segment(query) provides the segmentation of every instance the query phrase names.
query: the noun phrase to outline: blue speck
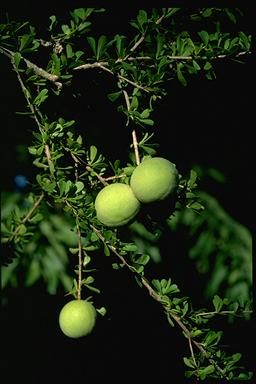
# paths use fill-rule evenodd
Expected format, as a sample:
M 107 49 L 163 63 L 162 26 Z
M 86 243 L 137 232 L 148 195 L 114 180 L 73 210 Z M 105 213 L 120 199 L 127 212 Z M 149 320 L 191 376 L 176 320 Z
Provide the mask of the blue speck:
M 17 175 L 14 177 L 14 181 L 17 187 L 20 188 L 24 188 L 28 185 L 28 181 L 26 177 L 23 175 Z

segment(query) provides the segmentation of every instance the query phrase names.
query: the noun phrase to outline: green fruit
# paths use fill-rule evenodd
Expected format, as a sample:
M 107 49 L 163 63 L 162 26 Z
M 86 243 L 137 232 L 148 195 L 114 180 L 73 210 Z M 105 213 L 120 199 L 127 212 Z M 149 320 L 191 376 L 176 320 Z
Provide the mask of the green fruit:
M 98 220 L 107 226 L 111 227 L 115 227 L 124 225 L 131 221 L 135 217 L 138 212 L 140 208 L 140 203 L 134 194 L 130 186 L 126 184 L 120 183 L 113 183 L 103 188 L 98 194 L 95 201 L 95 207 Z
M 71 338 L 77 338 L 85 336 L 91 332 L 95 324 L 96 320 L 96 311 L 94 307 L 90 302 L 83 300 L 72 300 L 65 305 L 60 312 L 59 317 L 59 325 L 63 333 L 67 336 Z
M 145 159 L 142 163 L 137 166 L 131 176 L 130 185 L 134 193 L 138 200 L 144 203 L 150 203 L 155 201 L 159 201 L 164 199 L 176 190 L 178 185 L 178 173 L 175 165 L 168 160 L 159 156 L 154 158 L 149 158 Z

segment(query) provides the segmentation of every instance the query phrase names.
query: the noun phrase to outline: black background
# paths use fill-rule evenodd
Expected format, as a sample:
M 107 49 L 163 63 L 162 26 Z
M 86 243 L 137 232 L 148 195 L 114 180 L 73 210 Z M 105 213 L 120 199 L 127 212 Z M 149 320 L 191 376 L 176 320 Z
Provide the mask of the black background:
M 189 348 L 179 329 L 169 327 L 165 317 L 160 308 L 136 282 L 128 271 L 112 271 L 111 264 L 114 259 L 101 260 L 99 254 L 96 262 L 101 266 L 96 279 L 103 292 L 97 300 L 97 306 L 106 305 L 108 312 L 104 319 L 99 316 L 96 327 L 92 334 L 82 340 L 72 340 L 65 337 L 58 328 L 58 312 L 67 300 L 61 291 L 55 296 L 48 295 L 42 283 L 30 289 L 9 289 L 3 296 L 2 317 L 2 354 L 1 361 L 3 382 L 45 383 L 54 381 L 65 383 L 90 379 L 92 383 L 98 380 L 123 382 L 128 379 L 132 382 L 167 379 L 171 383 L 176 377 L 181 383 L 184 369 L 182 356 L 189 356 Z M 232 216 L 247 227 L 254 228 L 253 199 L 255 173 L 252 165 L 255 144 L 254 135 L 253 84 L 254 76 L 252 54 L 245 65 L 223 61 L 219 64 L 217 70 L 217 79 L 211 82 L 200 78 L 191 79 L 186 89 L 174 82 L 167 85 L 168 95 L 156 107 L 153 118 L 156 122 L 155 142 L 161 143 L 158 154 L 175 162 L 180 172 L 185 174 L 195 163 L 205 167 L 215 167 L 225 174 L 228 182 L 220 185 L 206 178 L 200 186 L 214 195 Z M 62 114 L 64 109 L 67 118 L 74 118 L 87 133 L 89 138 L 107 158 L 126 160 L 128 146 L 130 142 L 130 132 L 125 130 L 120 134 L 120 125 L 124 125 L 123 117 L 117 113 L 112 103 L 107 100 L 106 93 L 114 84 L 108 75 L 92 73 L 79 73 L 79 78 L 75 80 L 82 97 L 78 100 L 73 98 L 70 91 L 66 90 L 65 104 L 54 105 L 53 115 Z M 33 177 L 30 160 L 17 161 L 16 145 L 30 143 L 32 124 L 26 117 L 14 115 L 16 110 L 25 110 L 25 104 L 14 73 L 10 71 L 8 60 L 0 57 L 3 90 L 2 105 L 3 124 L 1 144 L 1 174 L 3 191 L 14 189 L 13 178 L 17 173 L 25 174 L 28 178 Z M 185 294 L 190 295 L 196 305 L 201 305 L 202 284 L 192 265 L 186 258 L 186 242 L 182 236 L 172 239 L 170 234 L 163 237 L 162 244 L 164 263 L 156 268 L 150 266 L 148 272 L 151 277 L 172 277 Z M 234 325 L 228 325 L 221 319 L 215 323 L 217 329 L 226 328 L 224 341 L 230 350 L 244 353 L 244 365 L 253 370 L 252 353 L 252 322 L 237 321 Z M 43 30 L 49 16 L 53 14 L 67 14 L 69 9 L 85 5 L 72 2 L 65 7 L 28 2 L 24 2 L 16 7 L 5 6 L 10 18 L 30 21 Z M 109 8 L 107 18 L 102 17 L 97 25 L 99 34 L 126 33 L 129 20 L 136 17 L 137 9 L 129 7 L 128 3 L 119 8 Z M 245 32 L 252 31 L 249 10 L 245 10 L 245 17 L 241 26 Z M 179 246 L 184 243 L 183 254 Z

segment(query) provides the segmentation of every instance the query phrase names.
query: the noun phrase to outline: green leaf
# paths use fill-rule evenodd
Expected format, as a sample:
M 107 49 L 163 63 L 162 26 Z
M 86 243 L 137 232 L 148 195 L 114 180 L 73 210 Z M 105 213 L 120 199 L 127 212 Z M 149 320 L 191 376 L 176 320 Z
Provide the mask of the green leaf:
M 30 43 L 31 39 L 31 35 L 25 34 L 27 35 L 24 35 L 21 37 L 19 49 L 21 51 Z
M 122 94 L 122 91 L 118 91 L 118 92 L 111 93 L 107 95 L 108 99 L 113 102 L 119 98 Z
M 40 106 L 48 97 L 48 89 L 44 88 L 46 89 L 42 89 L 35 99 L 34 98 L 34 103 L 36 106 Z
M 136 261 L 137 264 L 145 265 L 149 262 L 150 258 L 150 256 L 145 254 L 143 255 L 141 255 Z
M 82 20 L 84 20 L 86 17 L 86 12 L 84 8 L 78 8 L 74 10 L 73 13 L 75 15 Z
M 216 312 L 219 312 L 221 309 L 223 305 L 223 301 L 222 300 L 218 295 L 214 295 L 213 302 L 214 307 Z
M 108 246 L 104 243 L 104 249 L 103 247 L 104 251 L 105 256 L 110 256 L 110 251 Z
M 154 125 L 154 121 L 151 119 L 139 119 L 141 122 L 142 123 L 146 125 L 153 126 Z
M 16 68 L 18 69 L 19 64 L 22 57 L 20 53 L 19 52 L 15 52 L 14 57 L 14 63 Z
M 67 44 L 66 47 L 66 54 L 68 59 L 73 57 L 74 55 L 74 53 L 71 45 L 69 44 Z
M 41 219 L 42 221 L 44 217 L 41 213 L 37 213 L 36 215 L 32 217 L 29 221 L 30 222 L 34 224 L 35 224 L 41 221 Z
M 227 15 L 229 19 L 232 23 L 236 24 L 236 18 L 235 14 L 230 10 L 231 9 L 225 8 L 225 12 Z
M 147 12 L 144 10 L 139 10 L 137 17 L 137 20 L 140 26 L 142 26 L 146 21 L 147 23 Z
M 91 145 L 90 148 L 90 161 L 92 164 L 95 159 L 97 155 L 97 148 L 93 145 Z
M 57 20 L 55 15 L 50 16 L 49 18 L 51 22 L 48 29 L 50 30 L 48 31 L 52 31 L 53 27 L 56 22 L 56 20 Z
M 96 54 L 96 42 L 94 38 L 92 37 L 87 37 L 87 40 L 94 54 L 95 56 Z
M 80 181 L 77 181 L 75 184 L 77 191 L 76 189 L 76 194 L 77 194 L 83 190 L 84 188 L 84 183 Z
M 183 64 L 181 63 L 177 63 L 177 76 L 179 81 L 183 86 L 187 86 L 187 82 L 185 78 L 182 73 L 181 69 L 183 66 Z
M 99 313 L 100 313 L 101 316 L 105 316 L 107 312 L 106 308 L 105 307 L 101 307 L 101 308 L 98 309 L 98 308 L 95 310 Z
M 212 66 L 210 62 L 206 62 L 203 68 L 204 68 L 204 70 L 208 71 L 209 70 L 213 67 Z
M 68 36 L 71 34 L 71 31 L 68 25 L 62 25 L 61 28 L 64 34 Z
M 193 361 L 192 357 L 188 358 L 187 357 L 183 357 L 183 362 L 184 360 L 185 365 L 191 368 L 196 368 L 196 367 Z
M 99 60 L 102 55 L 103 52 L 104 54 L 104 48 L 106 44 L 107 39 L 105 35 L 103 35 L 99 37 L 97 46 L 96 59 Z
M 207 45 L 209 41 L 209 35 L 207 31 L 203 30 L 201 31 L 199 31 L 198 34 L 199 36 L 202 40 L 205 45 Z
M 130 243 L 132 244 L 125 244 L 122 248 L 123 251 L 132 252 L 136 252 L 138 248 L 136 244 Z
M 141 118 L 143 119 L 147 119 L 149 117 L 151 110 L 150 112 L 150 108 L 149 110 L 148 108 L 144 110 L 140 115 Z

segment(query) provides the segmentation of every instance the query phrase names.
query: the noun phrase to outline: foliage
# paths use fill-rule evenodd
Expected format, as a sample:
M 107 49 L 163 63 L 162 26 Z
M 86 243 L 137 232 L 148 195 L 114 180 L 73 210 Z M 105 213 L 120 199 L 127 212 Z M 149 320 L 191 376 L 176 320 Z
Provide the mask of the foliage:
M 93 251 L 101 251 L 107 256 L 114 255 L 116 260 L 112 263 L 113 269 L 128 268 L 134 276 L 139 286 L 144 287 L 161 306 L 171 326 L 178 325 L 189 344 L 190 356 L 184 358 L 187 377 L 195 376 L 203 381 L 206 377 L 233 379 L 249 379 L 252 375 L 237 364 L 241 357 L 240 353 L 229 355 L 219 346 L 222 332 L 211 329 L 209 324 L 212 317 L 225 314 L 241 316 L 249 316 L 251 312 L 249 302 L 235 303 L 229 298 L 221 299 L 216 292 L 227 276 L 213 274 L 208 289 L 209 296 L 215 293 L 212 311 L 194 310 L 189 298 L 180 296 L 178 287 L 170 278 L 146 279 L 146 266 L 151 260 L 150 254 L 141 251 L 132 237 L 127 240 L 118 229 L 108 229 L 96 219 L 94 203 L 97 194 L 104 186 L 117 181 L 128 184 L 133 170 L 145 156 L 155 156 L 158 144 L 151 142 L 154 132 L 154 121 L 151 115 L 156 105 L 166 94 L 166 85 L 171 81 L 178 81 L 185 87 L 191 76 L 197 74 L 211 80 L 215 78 L 217 62 L 226 59 L 243 61 L 250 54 L 251 36 L 238 30 L 225 31 L 222 22 L 227 16 L 230 24 L 235 23 L 241 12 L 224 8 L 202 8 L 189 12 L 185 9 L 171 8 L 140 10 L 130 25 L 132 29 L 131 37 L 117 34 L 113 36 L 97 35 L 93 30 L 93 19 L 105 9 L 79 8 L 70 12 L 69 20 L 63 25 L 54 14 L 50 17 L 47 32 L 43 39 L 37 35 L 36 28 L 28 22 L 9 22 L 1 25 L 0 52 L 8 58 L 15 73 L 28 107 L 28 114 L 34 121 L 35 129 L 28 151 L 38 172 L 26 197 L 15 194 L 7 196 L 2 225 L 2 239 L 4 254 L 4 283 L 21 284 L 18 270 L 29 264 L 29 270 L 25 270 L 25 285 L 32 285 L 40 278 L 44 279 L 50 292 L 55 293 L 60 281 L 69 293 L 79 299 L 87 289 L 93 294 L 101 292 L 94 284 Z M 54 115 L 50 107 L 56 98 L 63 99 L 66 88 L 71 87 L 74 79 L 82 71 L 92 71 L 95 76 L 104 73 L 114 79 L 114 89 L 108 89 L 108 98 L 125 118 L 125 124 L 130 133 L 131 140 L 126 163 L 122 165 L 118 158 L 112 163 L 78 131 L 79 122 Z M 216 238 L 221 242 L 234 233 L 243 234 L 243 238 L 233 241 L 243 248 L 239 261 L 230 277 L 231 292 L 227 290 L 225 294 L 235 296 L 234 285 L 242 275 L 240 267 L 249 261 L 249 235 L 228 217 L 211 197 L 197 191 L 197 173 L 192 169 L 187 178 L 179 174 L 179 186 L 174 201 L 168 201 L 168 213 L 163 220 L 171 227 L 183 224 L 190 226 L 197 240 L 189 255 L 197 261 L 199 268 L 211 254 L 216 252 L 215 244 Z M 147 236 L 151 239 L 161 235 L 161 222 L 147 209 L 139 216 L 132 229 L 136 232 L 148 223 Z M 225 256 L 231 251 L 218 247 L 219 255 L 216 262 L 226 264 Z M 72 266 L 73 272 L 67 271 L 71 259 L 75 260 Z M 208 247 L 201 258 L 201 248 L 205 248 L 205 241 Z M 201 229 L 206 221 L 209 225 L 206 231 Z M 104 314 L 106 308 L 100 308 L 99 313 Z

